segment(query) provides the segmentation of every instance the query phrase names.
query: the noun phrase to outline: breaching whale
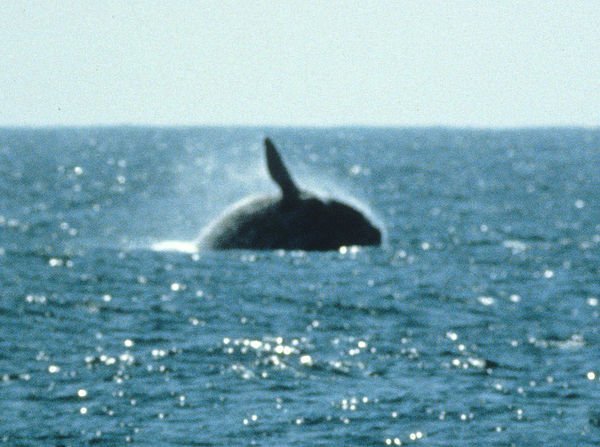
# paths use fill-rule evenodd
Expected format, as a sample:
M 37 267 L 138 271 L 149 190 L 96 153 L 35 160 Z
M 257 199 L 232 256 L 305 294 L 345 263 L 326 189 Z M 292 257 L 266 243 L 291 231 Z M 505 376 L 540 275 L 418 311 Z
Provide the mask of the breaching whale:
M 360 211 L 342 202 L 332 199 L 323 199 L 311 193 L 298 188 L 289 173 L 273 143 L 267 137 L 264 141 L 267 166 L 270 176 L 278 185 L 281 191 L 280 196 L 268 196 L 246 199 L 231 208 L 207 227 L 199 238 L 198 243 L 199 248 L 219 250 L 228 249 L 263 249 L 316 250 L 321 251 L 338 249 L 343 246 L 362 245 L 381 245 L 382 233 Z

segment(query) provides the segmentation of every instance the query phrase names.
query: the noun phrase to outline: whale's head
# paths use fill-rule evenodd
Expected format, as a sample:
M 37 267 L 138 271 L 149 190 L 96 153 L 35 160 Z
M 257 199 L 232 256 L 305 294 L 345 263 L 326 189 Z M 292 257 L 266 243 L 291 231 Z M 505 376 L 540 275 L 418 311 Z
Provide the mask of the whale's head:
M 352 207 L 346 204 L 336 200 L 324 200 L 323 220 L 328 221 L 329 225 L 333 225 L 336 235 L 332 238 L 337 240 L 336 245 L 340 246 L 357 245 L 380 245 L 382 241 L 382 232 L 368 220 L 363 213 Z
M 380 245 L 382 241 L 381 231 L 361 212 L 349 205 L 334 199 L 321 198 L 303 191 L 296 200 L 280 200 L 280 221 L 285 223 L 286 227 L 296 228 L 298 232 L 306 242 L 307 249 L 314 250 L 335 250 L 342 246 L 361 245 Z

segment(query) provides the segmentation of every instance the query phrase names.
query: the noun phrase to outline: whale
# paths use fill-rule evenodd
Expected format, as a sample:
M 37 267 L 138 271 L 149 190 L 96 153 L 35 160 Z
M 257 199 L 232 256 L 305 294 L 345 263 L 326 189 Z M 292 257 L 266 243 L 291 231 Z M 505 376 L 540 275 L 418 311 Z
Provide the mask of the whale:
M 247 198 L 229 208 L 219 217 L 207 226 L 197 240 L 198 249 L 222 250 L 235 249 L 268 250 L 282 249 L 287 250 L 318 251 L 337 250 L 344 246 L 376 246 L 382 243 L 382 231 L 367 218 L 364 213 L 344 202 L 331 198 L 323 198 L 314 193 L 300 189 L 294 181 L 271 139 L 265 137 L 264 142 L 267 169 L 271 179 L 279 186 L 279 194 L 272 196 L 261 196 Z

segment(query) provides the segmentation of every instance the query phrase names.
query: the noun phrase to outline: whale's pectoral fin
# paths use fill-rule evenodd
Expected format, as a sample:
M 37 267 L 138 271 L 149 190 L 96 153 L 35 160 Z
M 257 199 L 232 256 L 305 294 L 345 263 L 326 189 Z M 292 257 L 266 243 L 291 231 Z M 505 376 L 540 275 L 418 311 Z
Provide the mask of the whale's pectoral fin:
M 281 188 L 284 200 L 294 200 L 298 198 L 300 194 L 299 190 L 292 179 L 279 154 L 273 143 L 269 138 L 265 138 L 266 160 L 269 173 L 271 177 L 279 186 Z

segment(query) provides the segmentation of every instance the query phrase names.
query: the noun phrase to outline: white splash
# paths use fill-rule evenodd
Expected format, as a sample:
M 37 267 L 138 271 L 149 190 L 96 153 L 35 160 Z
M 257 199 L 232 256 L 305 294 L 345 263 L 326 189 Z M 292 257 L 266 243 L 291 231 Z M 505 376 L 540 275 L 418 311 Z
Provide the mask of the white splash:
M 193 240 L 165 240 L 156 242 L 151 245 L 152 250 L 157 251 L 168 251 L 186 253 L 195 253 L 198 251 L 197 242 Z

